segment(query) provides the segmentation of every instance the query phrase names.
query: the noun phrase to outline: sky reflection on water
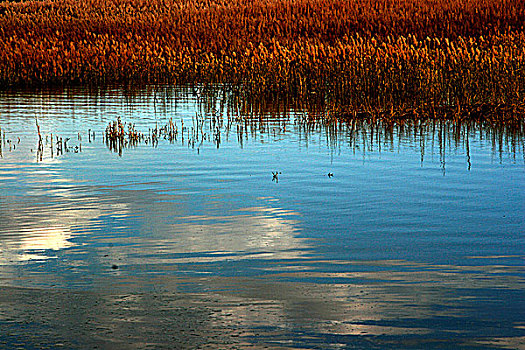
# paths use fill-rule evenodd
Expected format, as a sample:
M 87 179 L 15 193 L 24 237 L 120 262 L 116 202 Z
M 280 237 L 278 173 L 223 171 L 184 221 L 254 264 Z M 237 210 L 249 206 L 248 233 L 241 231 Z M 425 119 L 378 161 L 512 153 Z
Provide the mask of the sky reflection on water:
M 0 210 L 0 305 L 5 310 L 0 317 L 0 340 L 10 349 L 30 331 L 20 325 L 29 318 L 42 336 L 29 338 L 23 345 L 31 347 L 62 342 L 71 347 L 159 347 L 177 344 L 183 347 L 216 346 L 318 348 L 352 347 L 363 348 L 499 347 L 520 348 L 525 336 L 524 290 L 525 167 L 523 125 L 516 127 L 436 122 L 396 124 L 358 120 L 328 124 L 297 108 L 293 112 L 281 106 L 270 113 L 239 116 L 247 107 L 237 108 L 215 96 L 196 96 L 178 89 L 158 88 L 131 94 L 118 90 L 6 93 L 0 96 L 0 126 L 11 143 L 2 141 Z M 101 132 L 118 116 L 146 134 L 173 118 L 180 132 L 176 140 L 125 148 L 119 156 L 105 146 Z M 69 139 L 69 146 L 81 146 L 81 152 L 51 153 L 50 134 Z M 45 140 L 41 161 L 37 154 L 36 115 Z M 65 302 L 76 305 L 66 313 L 51 310 Z M 165 331 L 179 322 L 193 326 Z M 52 330 L 67 319 L 72 327 Z M 86 132 L 96 131 L 94 141 Z M 271 172 L 279 172 L 277 182 Z M 148 336 L 151 344 L 141 343 Z

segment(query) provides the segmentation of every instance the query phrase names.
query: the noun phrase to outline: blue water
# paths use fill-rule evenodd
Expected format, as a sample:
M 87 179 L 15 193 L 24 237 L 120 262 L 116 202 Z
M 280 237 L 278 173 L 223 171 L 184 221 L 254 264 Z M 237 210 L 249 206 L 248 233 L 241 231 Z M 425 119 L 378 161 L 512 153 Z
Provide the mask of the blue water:
M 44 335 L 37 344 L 19 340 L 43 327 L 42 313 L 50 311 L 41 303 L 29 303 L 22 293 L 42 293 L 59 304 L 65 302 L 63 292 L 78 295 L 77 304 L 88 310 L 88 296 L 114 301 L 117 295 L 173 296 L 212 310 L 213 318 L 205 317 L 206 328 L 193 331 L 203 343 L 172 343 L 160 329 L 170 322 L 170 303 L 152 305 L 136 301 L 145 315 L 167 314 L 140 323 L 126 313 L 124 327 L 103 338 L 97 346 L 130 348 L 121 340 L 135 334 L 131 325 L 142 325 L 155 334 L 155 346 L 203 347 L 258 346 L 301 348 L 522 348 L 525 341 L 525 182 L 524 127 L 435 121 L 397 123 L 363 120 L 326 123 L 304 109 L 247 112 L 223 102 L 220 92 L 196 94 L 190 88 L 156 87 L 132 92 L 121 89 L 2 92 L 0 96 L 0 127 L 3 135 L 0 163 L 0 286 L 10 289 L 0 300 L 5 309 L 0 320 L 0 348 L 56 346 L 58 339 L 69 348 L 92 348 L 93 343 L 74 342 L 80 337 L 94 339 L 88 328 Z M 147 136 L 173 119 L 178 131 L 177 138 L 123 148 L 121 155 L 110 150 L 104 141 L 104 128 L 118 117 Z M 117 322 L 99 310 L 91 315 L 100 327 Z M 207 335 L 212 327 L 222 338 L 238 331 L 229 346 Z M 50 314 L 45 324 L 67 323 L 65 313 Z M 68 141 L 69 150 L 57 155 L 56 136 Z M 39 154 L 36 119 L 42 134 L 43 152 Z M 32 327 L 22 326 L 28 314 L 35 323 Z

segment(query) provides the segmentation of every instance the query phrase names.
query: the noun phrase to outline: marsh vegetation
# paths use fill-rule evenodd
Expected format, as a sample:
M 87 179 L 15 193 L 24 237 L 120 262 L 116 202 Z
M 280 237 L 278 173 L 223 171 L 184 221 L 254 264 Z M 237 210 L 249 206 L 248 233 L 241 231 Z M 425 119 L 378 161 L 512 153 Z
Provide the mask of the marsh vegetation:
M 45 0 L 47 1 L 0 2 L 0 86 L 40 85 L 165 83 L 224 84 L 236 88 L 243 98 L 258 98 L 262 93 L 323 101 L 335 115 L 362 114 L 396 117 L 428 117 L 509 119 L 523 117 L 525 86 L 525 4 L 521 0 L 487 1 L 463 0 L 347 1 L 307 0 L 295 1 L 283 0 L 227 1 L 221 0 L 115 1 Z

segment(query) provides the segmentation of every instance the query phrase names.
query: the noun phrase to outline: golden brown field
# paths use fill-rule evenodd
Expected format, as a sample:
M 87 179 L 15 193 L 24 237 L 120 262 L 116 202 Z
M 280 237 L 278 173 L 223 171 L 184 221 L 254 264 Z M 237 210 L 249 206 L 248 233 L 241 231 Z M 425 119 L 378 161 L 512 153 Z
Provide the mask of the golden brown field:
M 376 113 L 393 116 L 446 114 L 458 117 L 479 117 L 483 115 L 521 117 L 525 109 L 525 2 L 521 0 L 310 0 L 59 0 L 0 2 L 0 86 L 136 83 L 219 83 L 237 87 L 242 94 L 253 97 L 263 94 L 283 94 L 321 101 L 338 114 Z

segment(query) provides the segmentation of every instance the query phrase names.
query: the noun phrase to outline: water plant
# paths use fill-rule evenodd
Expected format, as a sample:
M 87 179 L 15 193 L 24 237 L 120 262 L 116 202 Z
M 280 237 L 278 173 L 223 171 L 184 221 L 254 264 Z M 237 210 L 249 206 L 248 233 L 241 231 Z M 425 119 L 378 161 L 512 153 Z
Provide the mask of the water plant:
M 515 118 L 523 116 L 525 87 L 525 3 L 520 0 L 405 0 L 401 1 L 339 0 L 256 0 L 247 2 L 240 0 L 138 0 L 114 1 L 46 0 L 48 1 L 0 2 L 0 86 L 66 84 L 149 83 L 177 83 L 220 84 L 238 87 L 240 96 L 255 98 L 263 94 L 276 94 L 324 101 L 336 115 L 365 113 L 402 117 L 406 115 L 476 115 L 476 110 L 503 111 Z

